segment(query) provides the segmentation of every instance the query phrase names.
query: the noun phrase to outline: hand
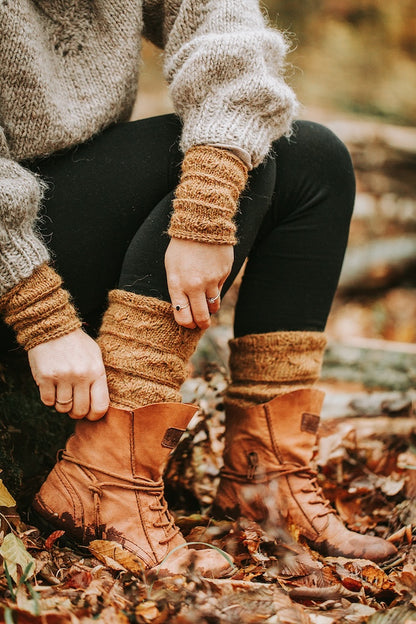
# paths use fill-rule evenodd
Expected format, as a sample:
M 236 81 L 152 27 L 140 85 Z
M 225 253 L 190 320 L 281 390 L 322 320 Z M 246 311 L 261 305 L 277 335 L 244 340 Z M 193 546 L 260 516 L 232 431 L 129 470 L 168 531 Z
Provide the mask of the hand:
M 174 316 L 179 325 L 189 328 L 198 327 L 202 329 L 208 328 L 210 324 L 210 314 L 217 312 L 220 307 L 220 297 L 213 303 L 208 303 L 208 298 L 216 298 L 220 293 L 223 285 L 231 270 L 234 257 L 232 245 L 216 245 L 187 240 L 172 238 L 168 246 L 165 257 L 165 263 L 169 293 L 173 306 L 187 306 L 179 311 L 174 308 Z
M 33 376 L 39 388 L 41 400 L 45 405 L 54 406 L 59 413 L 68 413 L 71 418 L 78 419 L 85 417 L 90 420 L 99 420 L 106 412 L 109 405 L 109 398 L 105 371 L 100 350 L 96 342 L 79 328 L 61 337 L 43 343 L 34 347 L 28 351 L 29 362 Z

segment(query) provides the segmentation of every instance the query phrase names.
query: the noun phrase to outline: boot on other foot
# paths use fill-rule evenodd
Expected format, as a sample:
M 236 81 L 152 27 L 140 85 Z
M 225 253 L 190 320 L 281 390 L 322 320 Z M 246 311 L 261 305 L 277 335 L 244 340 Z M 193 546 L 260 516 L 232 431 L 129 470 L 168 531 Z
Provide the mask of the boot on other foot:
M 312 389 L 301 389 L 277 397 L 269 402 L 244 409 L 236 406 L 228 405 L 226 412 L 226 433 L 223 472 L 212 512 L 214 516 L 238 517 L 242 515 L 265 525 L 266 529 L 277 525 L 283 521 L 287 526 L 306 539 L 310 546 L 324 555 L 352 558 L 363 558 L 378 562 L 393 556 L 398 550 L 392 544 L 381 538 L 359 534 L 347 529 L 324 495 L 316 480 L 316 473 L 310 467 L 316 441 L 324 392 Z

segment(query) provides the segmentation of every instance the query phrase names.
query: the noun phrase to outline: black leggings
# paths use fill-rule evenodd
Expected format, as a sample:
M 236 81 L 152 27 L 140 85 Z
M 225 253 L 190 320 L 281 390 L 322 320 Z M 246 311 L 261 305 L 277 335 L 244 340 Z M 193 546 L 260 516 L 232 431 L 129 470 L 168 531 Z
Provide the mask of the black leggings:
M 173 191 L 178 182 L 181 158 L 178 143 L 181 127 L 177 116 L 166 115 L 111 127 L 95 138 L 73 149 L 25 164 L 48 181 L 49 187 L 41 215 L 40 231 L 52 253 L 54 263 L 91 333 L 97 330 L 109 290 L 116 287 L 170 302 L 164 266 L 164 255 L 169 239 L 167 234 Z M 302 121 L 295 123 L 291 139 L 282 138 L 274 143 L 272 153 L 265 162 L 252 172 L 237 215 L 238 237 L 233 268 L 221 294 L 229 288 L 244 262 L 248 258 L 235 312 L 235 336 L 284 330 L 308 330 L 323 331 L 337 284 L 346 246 L 355 193 L 353 168 L 346 148 L 333 133 L 318 124 Z M 3 351 L 13 346 L 12 334 L 0 322 L 0 344 Z

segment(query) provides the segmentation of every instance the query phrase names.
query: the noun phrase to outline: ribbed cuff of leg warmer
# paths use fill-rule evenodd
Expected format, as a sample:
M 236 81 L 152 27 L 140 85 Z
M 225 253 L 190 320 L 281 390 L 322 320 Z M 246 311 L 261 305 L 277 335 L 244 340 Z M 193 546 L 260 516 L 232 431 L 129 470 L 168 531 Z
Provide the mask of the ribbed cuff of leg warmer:
M 227 390 L 225 400 L 245 406 L 262 403 L 272 399 L 276 396 L 297 389 L 309 387 L 315 383 L 320 376 L 324 351 L 326 346 L 326 337 L 322 332 L 299 331 L 283 331 L 263 334 L 254 334 L 231 340 L 230 344 L 230 363 L 231 383 Z
M 247 165 L 233 153 L 229 150 L 206 145 L 192 147 L 186 154 L 182 166 L 182 176 L 176 191 L 173 204 L 174 210 L 169 227 L 168 234 L 173 237 L 214 244 L 236 244 L 236 227 L 233 220 L 237 207 L 240 194 L 244 188 L 247 181 L 248 171 Z
M 62 288 L 62 280 L 53 269 L 44 263 L 34 271 L 32 275 L 18 284 L 0 299 L 0 310 L 3 314 L 5 322 L 15 330 L 18 343 L 28 350 L 44 342 L 61 337 L 80 327 L 81 323 L 73 306 L 70 301 L 69 293 Z
M 169 401 L 180 402 L 181 398 L 179 390 L 187 375 L 187 362 L 194 351 L 203 330 L 189 329 L 179 326 L 175 321 L 171 305 L 164 301 L 120 290 L 114 290 L 109 293 L 109 305 L 102 322 L 98 342 L 101 348 L 107 376 L 111 405 L 123 409 L 132 409 L 152 403 Z

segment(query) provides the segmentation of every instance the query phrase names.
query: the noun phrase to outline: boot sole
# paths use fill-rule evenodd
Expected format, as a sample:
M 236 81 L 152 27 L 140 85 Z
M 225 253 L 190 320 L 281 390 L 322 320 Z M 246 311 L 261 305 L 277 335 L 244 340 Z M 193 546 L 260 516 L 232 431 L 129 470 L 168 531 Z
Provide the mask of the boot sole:
M 30 512 L 30 519 L 46 538 L 59 529 L 51 523 L 46 520 L 37 510 L 31 507 Z M 66 533 L 58 538 L 55 543 L 61 547 L 68 547 L 76 553 L 85 557 L 86 553 L 93 558 L 93 555 L 88 546 L 80 544 Z M 233 568 L 230 568 L 230 570 L 219 577 L 214 577 L 224 579 L 229 578 L 237 571 Z M 147 572 L 152 570 L 158 572 L 159 566 L 162 564 L 158 564 L 151 568 L 145 568 Z M 129 555 L 135 555 L 132 553 L 120 545 L 121 548 Z M 209 576 L 200 576 L 203 578 L 212 578 Z

